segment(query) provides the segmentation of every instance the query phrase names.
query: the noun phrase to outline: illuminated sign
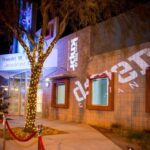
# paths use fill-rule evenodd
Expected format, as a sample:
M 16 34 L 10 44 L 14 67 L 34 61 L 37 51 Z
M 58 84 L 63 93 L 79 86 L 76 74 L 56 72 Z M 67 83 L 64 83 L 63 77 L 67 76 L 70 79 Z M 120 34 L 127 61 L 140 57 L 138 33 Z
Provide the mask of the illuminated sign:
M 70 69 L 72 69 L 72 71 L 76 71 L 75 70 L 78 66 L 78 38 L 77 37 L 71 40 L 71 47 L 70 51 L 69 60 L 70 64 L 69 65 Z
M 23 27 L 26 31 L 30 31 L 32 26 L 32 4 L 31 4 L 28 2 L 27 1 L 24 5 L 23 2 L 23 0 L 20 0 L 20 12 L 19 21 L 19 25 Z M 28 39 L 25 33 L 23 33 L 22 36 L 23 41 L 25 42 L 28 47 L 30 47 L 30 44 Z M 17 52 L 19 53 L 23 53 L 24 51 L 24 49 L 18 41 L 18 43 Z
M 13 70 L 17 70 L 30 69 L 30 63 L 26 55 L 27 54 L 23 54 L 18 53 L 14 54 L 10 54 L 4 55 L 0 55 L 0 70 L 6 70 L 4 71 Z M 53 49 L 53 50 L 46 60 L 44 64 L 44 68 L 55 67 L 57 67 L 57 49 Z
M 109 77 L 111 72 L 116 72 L 118 75 L 118 82 L 122 84 L 128 83 L 130 88 L 133 89 L 138 88 L 139 86 L 139 84 L 134 80 L 138 78 L 139 74 L 144 75 L 147 68 L 149 67 L 150 63 L 150 62 L 144 60 L 145 57 L 149 58 L 150 56 L 150 48 L 146 48 L 141 50 L 129 57 L 125 60 L 118 63 L 112 66 L 109 71 L 107 70 L 98 74 L 93 74 L 89 77 L 92 78 L 93 78 L 104 73 L 106 73 Z M 86 96 L 88 95 L 88 91 L 89 83 L 88 79 L 86 79 L 85 83 L 82 85 L 80 81 L 75 81 L 75 87 L 73 90 L 74 95 L 76 99 L 79 103 L 80 108 L 82 105 L 82 101 L 85 100 L 86 100 Z M 124 89 L 120 89 L 119 87 L 118 92 L 119 93 L 123 93 L 125 92 Z M 133 67 L 135 64 L 137 65 L 139 69 L 137 70 Z M 134 64 L 132 67 L 132 62 Z

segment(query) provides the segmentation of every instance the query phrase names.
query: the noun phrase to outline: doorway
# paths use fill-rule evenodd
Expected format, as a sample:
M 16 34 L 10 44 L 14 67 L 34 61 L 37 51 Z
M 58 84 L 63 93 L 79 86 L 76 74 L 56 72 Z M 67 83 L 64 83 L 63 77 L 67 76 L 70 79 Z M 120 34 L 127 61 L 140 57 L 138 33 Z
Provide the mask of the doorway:
M 26 114 L 25 107 L 26 109 L 27 97 L 29 87 L 30 77 L 30 71 L 26 71 L 26 72 L 19 73 L 11 76 L 9 79 L 9 94 L 10 98 L 9 103 L 10 101 L 9 109 L 9 113 L 13 115 L 24 115 Z M 38 87 L 37 100 L 37 112 L 38 114 L 42 113 L 42 98 L 43 90 L 42 92 L 41 82 Z

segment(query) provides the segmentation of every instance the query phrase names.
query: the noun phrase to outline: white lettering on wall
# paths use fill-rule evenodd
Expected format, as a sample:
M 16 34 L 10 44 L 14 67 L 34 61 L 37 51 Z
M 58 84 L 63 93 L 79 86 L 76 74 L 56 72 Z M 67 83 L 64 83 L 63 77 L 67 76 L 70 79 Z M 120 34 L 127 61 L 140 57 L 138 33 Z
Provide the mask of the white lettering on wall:
M 137 77 L 138 79 L 138 74 L 137 69 L 135 72 L 135 70 L 132 66 L 132 62 L 136 63 L 137 66 L 141 69 L 140 72 L 143 75 L 145 75 L 145 71 L 148 66 L 149 68 L 150 63 L 148 63 L 145 61 L 143 56 L 146 55 L 144 56 L 150 57 L 150 48 L 146 48 L 141 50 L 129 57 L 128 57 L 126 61 L 122 61 L 118 63 L 111 67 L 110 72 L 106 70 L 103 72 L 97 74 L 93 74 L 89 77 L 92 78 L 93 78 L 104 73 L 105 73 L 110 76 L 109 77 L 111 80 L 111 72 L 115 72 L 118 73 L 118 82 L 123 84 L 128 83 L 129 83 L 129 86 L 133 89 L 137 88 L 140 86 L 134 81 Z M 84 84 L 85 90 L 83 87 L 80 81 L 76 81 L 75 83 L 76 87 L 74 88 L 73 92 L 77 101 L 79 102 L 84 100 L 86 99 L 86 95 L 88 95 L 88 88 L 89 84 L 85 84 L 89 82 L 88 80 L 88 78 Z M 118 93 L 123 93 L 126 92 L 122 89 L 118 88 Z M 128 63 L 130 62 L 131 64 Z
M 84 82 L 84 86 L 86 90 L 86 95 L 90 94 L 89 93 L 88 89 L 89 85 L 89 79 L 86 79 L 85 84 Z
M 119 88 L 118 89 L 118 93 L 124 93 L 124 90 L 123 90 Z
M 86 99 L 86 93 L 82 85 L 79 81 L 76 81 L 75 84 L 76 86 L 73 90 L 73 92 L 75 96 L 77 101 L 80 102 Z
M 69 65 L 72 70 L 72 71 L 76 71 L 75 70 L 78 66 L 78 38 L 77 37 L 71 40 L 71 46 L 69 59 L 70 65 Z
M 146 48 L 142 50 L 128 58 L 129 61 L 133 61 L 140 67 L 141 71 L 140 71 L 142 75 L 145 75 L 145 72 L 146 68 L 150 65 L 144 61 L 141 56 L 145 54 L 150 57 L 150 49 L 148 48 Z
M 111 72 L 109 72 L 106 70 L 98 74 L 92 74 L 90 77 L 91 79 L 97 76 L 102 76 L 100 75 L 106 74 L 111 81 L 112 76 Z
M 135 79 L 136 77 L 137 79 L 137 75 L 138 76 L 136 71 L 134 71 L 130 64 L 129 64 L 125 61 L 121 61 L 123 62 L 120 62 L 116 65 L 111 68 L 111 72 L 117 72 L 118 74 L 118 79 L 120 83 L 126 83 L 130 81 Z M 120 68 L 124 68 L 121 70 L 120 69 Z M 117 71 L 118 70 L 119 70 L 121 71 Z
M 130 82 L 129 85 L 133 90 L 136 86 L 136 88 L 140 86 L 134 81 L 132 82 Z

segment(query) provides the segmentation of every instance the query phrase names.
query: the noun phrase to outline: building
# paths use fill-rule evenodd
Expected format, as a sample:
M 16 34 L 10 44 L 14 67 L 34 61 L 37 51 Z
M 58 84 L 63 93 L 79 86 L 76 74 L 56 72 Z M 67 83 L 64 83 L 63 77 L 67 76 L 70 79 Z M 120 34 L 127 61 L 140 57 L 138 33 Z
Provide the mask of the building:
M 56 45 L 52 53 L 49 57 L 50 62 L 47 63 L 47 67 L 45 66 L 39 87 L 37 107 L 42 116 L 51 120 L 56 119 L 68 121 L 80 122 L 90 124 L 106 127 L 110 127 L 114 123 L 118 123 L 122 125 L 126 128 L 138 129 L 139 130 L 143 129 L 150 130 L 150 46 L 150 30 L 149 28 L 150 24 L 149 20 L 150 14 L 149 10 L 150 6 L 148 5 L 143 5 L 125 13 L 119 15 L 97 25 L 88 27 L 60 39 Z M 17 113 L 19 110 L 19 114 L 24 114 L 23 108 L 24 110 L 25 101 L 22 102 L 23 96 L 25 97 L 29 78 L 28 74 L 29 70 L 27 67 L 22 70 L 22 66 L 26 64 L 21 64 L 16 73 L 18 74 L 10 76 L 10 72 L 17 70 L 11 68 L 7 62 L 7 67 L 1 71 L 1 74 L 5 73 L 9 75 L 9 89 L 11 93 L 11 81 L 12 83 L 12 90 L 15 90 L 15 82 L 19 87 L 20 94 L 16 89 L 17 94 L 19 94 L 20 99 L 19 103 L 14 95 L 13 106 L 17 106 Z M 0 59 L 10 61 L 11 66 L 13 60 L 16 62 L 16 58 L 4 59 L 2 55 Z M 13 108 L 13 112 L 15 112 L 15 108 Z M 10 77 L 13 77 L 12 82 Z M 11 54 L 12 57 L 15 54 Z M 16 63 L 13 65 L 16 67 Z

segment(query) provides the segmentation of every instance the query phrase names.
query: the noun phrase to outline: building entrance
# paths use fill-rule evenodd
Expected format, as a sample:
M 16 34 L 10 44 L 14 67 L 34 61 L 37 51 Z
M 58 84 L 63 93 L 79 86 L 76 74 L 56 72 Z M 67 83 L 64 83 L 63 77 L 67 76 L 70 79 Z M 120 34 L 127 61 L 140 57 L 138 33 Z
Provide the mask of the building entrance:
M 30 72 L 28 71 L 20 73 L 14 75 L 9 78 L 9 91 L 10 101 L 9 99 L 10 104 L 9 109 L 9 113 L 15 115 L 25 115 L 26 113 L 26 109 L 25 111 L 27 100 L 27 96 L 29 87 L 30 77 Z M 41 84 L 39 84 L 38 94 L 37 99 L 37 110 L 38 114 L 41 113 L 42 113 L 42 91 Z

